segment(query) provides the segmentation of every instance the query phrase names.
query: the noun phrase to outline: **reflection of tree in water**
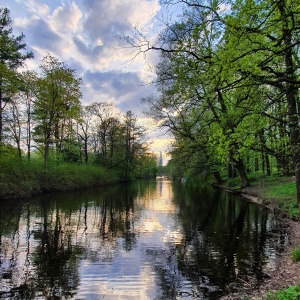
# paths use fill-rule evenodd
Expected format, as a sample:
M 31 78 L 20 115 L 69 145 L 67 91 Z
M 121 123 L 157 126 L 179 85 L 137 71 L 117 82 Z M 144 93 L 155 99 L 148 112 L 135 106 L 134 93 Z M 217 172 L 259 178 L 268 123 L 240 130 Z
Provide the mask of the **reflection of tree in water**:
M 73 245 L 72 240 L 72 232 L 67 230 L 69 215 L 70 212 L 62 210 L 59 206 L 59 202 L 55 202 L 41 201 L 41 208 L 42 224 L 40 224 L 40 228 L 34 232 L 34 239 L 40 242 L 32 256 L 33 258 L 33 264 L 35 267 L 36 285 L 35 289 L 40 292 L 46 297 L 72 297 L 79 282 L 78 267 L 79 262 L 77 255 L 81 253 L 82 249 L 77 245 Z
M 122 185 L 81 193 L 42 197 L 27 203 L 18 202 L 5 204 L 0 213 L 0 270 L 2 278 L 0 282 L 0 297 L 13 299 L 56 298 L 72 298 L 79 289 L 82 260 L 89 266 L 94 262 L 109 263 L 124 251 L 135 253 L 141 248 L 145 253 L 148 266 L 155 270 L 157 286 L 161 288 L 161 299 L 188 298 L 218 299 L 227 289 L 235 289 L 233 282 L 241 283 L 251 281 L 256 282 L 265 276 L 265 262 L 267 257 L 276 247 L 286 244 L 285 236 L 279 232 L 275 239 L 269 239 L 277 228 L 276 221 L 266 212 L 257 206 L 219 195 L 216 191 L 212 193 L 198 190 L 187 191 L 185 186 L 174 184 L 173 191 L 169 190 L 170 182 L 165 187 L 154 182 L 138 182 L 131 185 Z M 170 228 L 181 232 L 175 237 L 171 236 L 163 247 L 139 245 L 138 239 L 140 232 L 137 228 L 140 218 L 144 216 L 144 208 L 153 204 L 156 199 L 171 198 L 173 193 L 177 210 L 160 211 L 160 205 L 155 213 L 164 215 L 165 221 L 175 222 Z M 164 234 L 165 228 L 158 234 Z
M 105 260 L 112 254 L 108 251 L 114 248 L 118 240 L 122 242 L 124 250 L 129 251 L 135 246 L 136 238 L 133 228 L 133 221 L 139 217 L 139 208 L 134 207 L 133 200 L 137 194 L 143 194 L 148 185 L 138 184 L 132 185 L 122 185 L 117 187 L 105 188 L 80 194 L 50 195 L 24 205 L 20 201 L 15 205 L 8 205 L 1 211 L 0 230 L 0 270 L 2 277 L 0 284 L 0 297 L 8 297 L 12 299 L 34 299 L 38 297 L 46 297 L 53 298 L 57 297 L 70 298 L 75 295 L 80 280 L 78 272 L 81 258 L 86 258 L 92 261 Z M 23 237 L 21 242 L 19 237 L 20 233 Z M 26 254 L 17 256 L 17 252 Z M 22 276 L 20 276 L 20 268 L 22 268 Z
M 256 205 L 249 204 L 244 201 L 235 201 L 228 195 L 222 198 L 217 194 L 209 195 L 202 191 L 184 193 L 181 187 L 174 185 L 174 200 L 180 208 L 179 219 L 182 226 L 184 235 L 180 243 L 171 243 L 168 248 L 158 254 L 153 255 L 153 259 L 157 258 L 156 271 L 160 278 L 160 284 L 164 292 L 163 297 L 173 300 L 175 296 L 186 297 L 193 297 L 209 299 L 215 299 L 229 290 L 234 290 L 241 286 L 257 284 L 266 276 L 265 262 L 273 253 L 276 246 L 282 242 L 284 235 L 279 235 L 273 239 L 267 238 L 278 225 L 266 211 Z M 181 283 L 188 281 L 191 286 L 187 291 Z
M 17 267 L 18 255 L 18 249 L 20 240 L 19 231 L 19 225 L 22 212 L 23 202 L 8 201 L 4 201 L 1 203 L 0 218 L 0 271 L 1 279 L 4 283 L 3 286 L 0 282 L 0 298 L 10 298 L 13 294 L 9 290 L 8 286 L 10 282 L 18 281 L 18 275 L 13 271 Z M 17 290 L 21 287 L 16 284 L 15 289 Z M 8 235 L 11 238 L 7 238 Z

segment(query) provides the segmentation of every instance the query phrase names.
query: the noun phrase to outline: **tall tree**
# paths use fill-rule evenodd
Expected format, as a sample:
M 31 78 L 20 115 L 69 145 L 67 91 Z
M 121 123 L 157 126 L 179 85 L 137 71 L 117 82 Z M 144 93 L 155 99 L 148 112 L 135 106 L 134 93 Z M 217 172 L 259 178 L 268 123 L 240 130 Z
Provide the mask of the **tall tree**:
M 11 25 L 12 21 L 10 15 L 10 11 L 6 8 L 1 7 L 0 10 L 0 74 L 0 143 L 3 139 L 3 121 L 2 117 L 6 104 L 10 99 L 11 95 L 12 85 L 15 89 L 16 85 L 15 84 L 11 84 L 11 82 L 16 80 L 15 72 L 18 67 L 22 66 L 26 59 L 33 58 L 33 52 L 24 52 L 26 45 L 23 41 L 25 37 L 24 34 L 17 36 L 13 36 L 13 31 Z
M 124 117 L 124 144 L 125 148 L 123 168 L 121 177 L 127 180 L 134 169 L 137 158 L 142 155 L 147 151 L 148 147 L 145 143 L 144 138 L 145 140 L 145 127 L 139 125 L 137 121 L 137 117 L 131 111 L 127 111 Z
M 62 149 L 62 143 L 64 136 L 67 122 L 71 119 L 78 119 L 80 111 L 80 99 L 82 95 L 80 87 L 82 83 L 82 80 L 76 76 L 75 70 L 68 68 L 66 64 L 59 61 L 57 58 L 47 55 L 43 60 L 41 66 L 40 64 L 41 75 L 38 81 L 37 99 L 34 104 L 34 118 L 37 123 L 34 134 L 35 134 L 35 141 L 43 148 L 41 148 L 44 158 L 44 168 L 47 168 L 50 146 L 55 144 L 55 149 L 58 154 Z
M 32 108 L 33 104 L 36 99 L 37 87 L 37 74 L 33 71 L 26 71 L 22 73 L 21 74 L 21 88 L 23 100 L 23 105 L 25 105 L 26 125 L 26 136 L 27 154 L 27 158 L 30 159 L 31 155 L 32 130 Z
M 96 130 L 95 134 L 97 135 L 96 139 L 99 143 L 98 144 L 98 154 L 97 152 L 99 162 L 106 164 L 108 157 L 108 142 L 110 122 L 116 114 L 116 109 L 114 103 L 100 102 L 94 102 L 90 107 L 91 110 L 96 118 Z
M 276 101 L 281 103 L 285 109 L 283 116 L 283 123 L 288 129 L 289 144 L 288 142 L 289 154 L 292 159 L 292 167 L 296 176 L 297 202 L 300 203 L 300 160 L 299 91 L 300 82 L 299 77 L 300 70 L 299 49 L 300 44 L 299 11 L 299 3 L 289 0 L 276 0 L 252 1 L 237 1 L 230 16 L 227 20 L 228 26 L 227 38 L 231 49 L 236 49 L 237 51 L 231 51 L 231 56 L 228 60 L 233 64 L 239 64 L 242 76 L 252 77 L 256 81 L 257 85 L 265 85 L 267 89 L 277 90 L 277 94 L 281 96 Z
M 77 133 L 79 137 L 79 141 L 83 144 L 84 160 L 84 161 L 87 165 L 88 162 L 88 150 L 89 140 L 92 133 L 91 132 L 92 124 L 93 120 L 93 110 L 91 106 L 81 106 L 79 119 L 77 123 L 78 129 L 77 128 Z

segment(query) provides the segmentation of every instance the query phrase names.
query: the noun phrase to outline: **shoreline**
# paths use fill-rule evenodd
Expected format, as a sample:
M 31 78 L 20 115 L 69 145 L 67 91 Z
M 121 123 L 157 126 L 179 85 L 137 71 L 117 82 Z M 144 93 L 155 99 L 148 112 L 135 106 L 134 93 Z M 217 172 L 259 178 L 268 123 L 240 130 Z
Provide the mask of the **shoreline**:
M 293 262 L 290 255 L 291 250 L 300 244 L 300 222 L 293 220 L 276 208 L 274 201 L 266 201 L 256 193 L 257 186 L 252 186 L 242 189 L 231 188 L 223 186 L 217 187 L 227 192 L 238 194 L 248 201 L 252 202 L 265 207 L 274 213 L 278 219 L 282 221 L 286 225 L 288 234 L 288 245 L 278 257 L 276 261 L 276 268 L 267 275 L 269 276 L 261 281 L 258 286 L 247 286 L 244 291 L 242 291 L 226 295 L 221 298 L 223 300 L 236 300 L 243 299 L 246 297 L 253 300 L 266 299 L 266 294 L 269 292 L 288 288 L 289 286 L 300 285 L 300 262 Z

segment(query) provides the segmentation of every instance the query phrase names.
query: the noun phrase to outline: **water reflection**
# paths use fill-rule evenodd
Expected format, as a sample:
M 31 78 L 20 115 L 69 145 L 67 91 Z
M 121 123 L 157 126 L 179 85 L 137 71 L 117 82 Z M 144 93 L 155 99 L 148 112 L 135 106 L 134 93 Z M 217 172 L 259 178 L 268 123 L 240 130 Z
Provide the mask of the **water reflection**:
M 122 185 L 73 194 L 43 196 L 29 201 L 9 201 L 1 203 L 0 220 L 0 298 L 5 299 L 184 299 L 216 299 L 229 291 L 238 289 L 248 282 L 258 284 L 267 274 L 269 269 L 275 269 L 277 254 L 287 242 L 287 236 L 272 215 L 260 207 L 240 200 L 232 195 L 226 195 L 214 190 L 194 188 L 189 190 L 183 185 L 165 180 L 148 182 L 139 182 L 129 185 Z

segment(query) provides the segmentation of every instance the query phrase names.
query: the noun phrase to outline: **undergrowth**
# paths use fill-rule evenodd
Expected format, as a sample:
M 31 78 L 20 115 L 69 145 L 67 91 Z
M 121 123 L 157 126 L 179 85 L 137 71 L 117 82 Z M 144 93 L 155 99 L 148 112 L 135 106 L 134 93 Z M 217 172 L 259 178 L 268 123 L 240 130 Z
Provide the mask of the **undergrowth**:
M 266 299 L 269 300 L 299 300 L 300 298 L 300 285 L 296 285 L 298 286 L 292 286 L 286 289 L 274 292 L 269 292 Z
M 44 170 L 42 161 L 37 159 L 33 159 L 29 161 L 21 161 L 13 159 L 8 159 L 4 160 L 0 160 L 0 198 L 17 198 L 28 197 L 35 194 L 44 192 L 63 191 L 80 189 L 112 183 L 117 181 L 118 177 L 115 171 L 108 170 L 100 166 L 80 164 L 60 163 L 49 163 L 47 170 Z

